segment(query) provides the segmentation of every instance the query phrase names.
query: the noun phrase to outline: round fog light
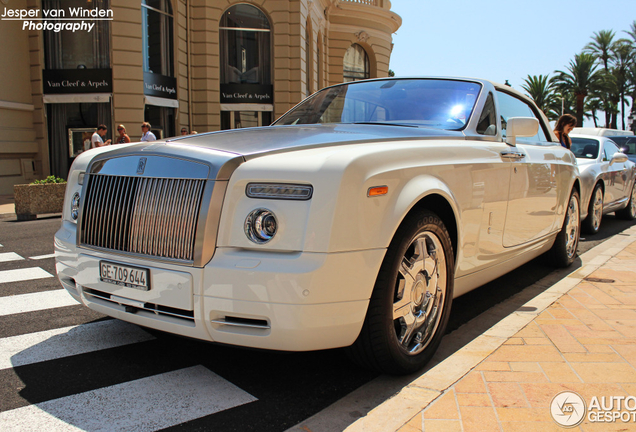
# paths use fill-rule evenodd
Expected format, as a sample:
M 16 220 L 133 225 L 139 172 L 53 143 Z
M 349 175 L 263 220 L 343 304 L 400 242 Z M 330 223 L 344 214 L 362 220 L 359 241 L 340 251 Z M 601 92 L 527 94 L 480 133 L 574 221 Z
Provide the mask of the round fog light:
M 266 243 L 272 239 L 276 233 L 278 224 L 274 213 L 267 209 L 260 208 L 253 211 L 246 218 L 244 227 L 246 235 L 250 241 L 260 244 Z
M 80 196 L 77 192 L 73 195 L 71 203 L 71 216 L 73 220 L 77 220 L 79 212 L 80 202 Z

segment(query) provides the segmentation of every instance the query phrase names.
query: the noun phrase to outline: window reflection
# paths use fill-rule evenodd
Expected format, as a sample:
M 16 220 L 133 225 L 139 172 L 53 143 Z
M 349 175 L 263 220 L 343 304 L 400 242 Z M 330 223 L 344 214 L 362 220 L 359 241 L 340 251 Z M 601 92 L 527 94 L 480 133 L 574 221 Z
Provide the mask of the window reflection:
M 348 82 L 366 79 L 370 78 L 370 71 L 368 55 L 367 54 L 363 47 L 358 44 L 353 44 L 345 53 L 343 61 L 343 82 Z

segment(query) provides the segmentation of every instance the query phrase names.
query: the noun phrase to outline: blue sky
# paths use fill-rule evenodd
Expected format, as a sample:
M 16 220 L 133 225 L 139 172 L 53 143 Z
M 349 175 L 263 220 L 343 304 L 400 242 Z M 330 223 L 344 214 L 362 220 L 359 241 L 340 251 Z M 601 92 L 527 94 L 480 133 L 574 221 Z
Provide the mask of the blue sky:
M 391 56 L 390 67 L 399 76 L 463 76 L 483 78 L 502 83 L 507 79 L 515 89 L 522 91 L 521 87 L 527 75 L 554 74 L 554 70 L 566 70 L 570 60 L 590 41 L 593 33 L 602 30 L 614 30 L 618 38 L 627 37 L 623 30 L 628 30 L 636 17 L 636 0 L 539 0 L 527 1 L 481 0 L 392 0 L 392 10 L 402 17 L 402 25 L 393 36 L 394 48 Z

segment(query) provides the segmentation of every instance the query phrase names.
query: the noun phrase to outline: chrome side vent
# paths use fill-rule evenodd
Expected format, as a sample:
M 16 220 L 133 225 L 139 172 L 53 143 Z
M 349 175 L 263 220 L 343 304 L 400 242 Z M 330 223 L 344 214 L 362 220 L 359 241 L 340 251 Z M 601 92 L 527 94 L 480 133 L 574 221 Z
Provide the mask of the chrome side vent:
M 80 234 L 80 244 L 89 247 L 190 262 L 194 261 L 194 250 L 197 224 L 205 183 L 205 179 L 185 179 L 155 178 L 90 174 L 86 188 Z

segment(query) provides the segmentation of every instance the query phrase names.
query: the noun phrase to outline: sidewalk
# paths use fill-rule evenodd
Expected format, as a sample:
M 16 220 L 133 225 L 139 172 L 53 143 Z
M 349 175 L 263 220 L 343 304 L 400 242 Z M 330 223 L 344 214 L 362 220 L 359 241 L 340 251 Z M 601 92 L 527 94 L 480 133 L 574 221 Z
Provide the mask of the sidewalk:
M 402 378 L 382 376 L 289 431 L 311 432 L 343 430 L 348 432 L 369 431 L 386 432 L 453 431 L 565 431 L 555 419 L 564 424 L 582 418 L 582 423 L 569 430 L 584 431 L 636 431 L 636 225 L 581 255 L 579 266 L 558 271 L 474 319 L 446 337 L 431 364 L 421 375 Z M 370 395 L 375 391 L 386 393 L 376 403 Z M 387 399 L 387 389 L 394 395 Z M 559 392 L 576 392 L 574 396 Z M 611 416 L 622 416 L 626 421 Z
M 0 216 L 5 215 L 11 215 L 15 214 L 15 210 L 14 199 L 13 195 L 0 195 Z

